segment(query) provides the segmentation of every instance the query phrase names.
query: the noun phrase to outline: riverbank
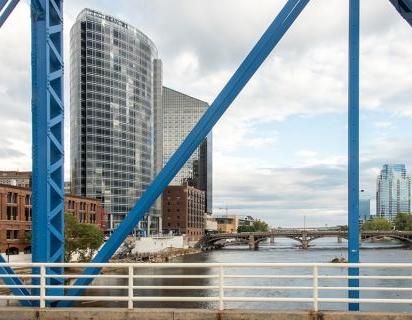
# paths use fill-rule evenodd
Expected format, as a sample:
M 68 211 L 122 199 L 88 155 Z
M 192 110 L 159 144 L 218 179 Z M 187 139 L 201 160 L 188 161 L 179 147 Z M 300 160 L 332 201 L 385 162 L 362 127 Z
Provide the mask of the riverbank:
M 117 263 L 134 263 L 138 262 L 145 263 L 157 263 L 168 262 L 173 259 L 179 257 L 190 255 L 197 254 L 201 252 L 201 250 L 196 248 L 176 248 L 170 247 L 158 252 L 152 253 L 154 252 L 146 252 L 148 253 L 143 252 L 133 253 L 129 255 L 125 258 L 120 259 L 116 258 L 110 260 L 110 262 Z

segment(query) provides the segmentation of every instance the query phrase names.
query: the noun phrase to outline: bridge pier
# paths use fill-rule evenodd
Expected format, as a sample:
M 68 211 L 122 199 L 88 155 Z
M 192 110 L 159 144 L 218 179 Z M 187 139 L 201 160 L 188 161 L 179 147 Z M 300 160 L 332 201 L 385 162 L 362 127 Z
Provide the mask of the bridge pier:
M 275 244 L 275 242 L 274 237 L 271 237 L 270 240 L 270 244 Z
M 309 248 L 309 241 L 307 239 L 303 239 L 301 242 L 302 249 L 306 249 L 305 250 Z
M 342 243 L 343 242 L 342 237 L 337 237 L 337 241 L 338 243 Z
M 309 245 L 309 242 L 308 237 L 306 232 L 303 232 L 300 240 L 302 248 L 303 249 L 308 249 Z
M 255 238 L 252 234 L 250 237 L 249 235 L 249 249 L 252 250 L 257 250 L 257 246 L 258 247 L 256 240 L 255 242 Z

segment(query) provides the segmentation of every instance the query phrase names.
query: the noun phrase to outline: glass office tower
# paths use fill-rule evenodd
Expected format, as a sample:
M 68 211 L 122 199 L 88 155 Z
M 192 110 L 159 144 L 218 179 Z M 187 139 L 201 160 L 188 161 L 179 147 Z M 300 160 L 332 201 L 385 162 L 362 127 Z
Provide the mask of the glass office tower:
M 359 194 L 359 220 L 361 221 L 365 221 L 369 220 L 371 215 L 370 212 L 370 198 L 369 194 L 364 191 L 365 190 L 361 190 Z
M 159 141 L 162 143 L 157 145 L 157 152 L 162 155 L 162 161 L 158 160 L 156 167 L 157 173 L 164 166 L 183 141 L 199 120 L 209 106 L 208 103 L 163 86 L 162 99 L 162 110 L 158 113 L 163 118 L 158 121 L 158 126 L 162 126 L 162 130 L 154 130 L 163 133 Z M 169 185 L 180 185 L 185 181 L 189 181 L 195 187 L 206 192 L 206 208 L 207 212 L 212 212 L 212 134 L 210 133 L 204 141 L 196 150 Z
M 381 217 L 391 220 L 395 218 L 398 213 L 410 212 L 411 200 L 411 179 L 409 175 L 407 175 L 405 164 L 385 164 L 382 169 L 380 174 L 377 179 L 376 211 L 376 214 Z
M 153 123 L 154 111 L 162 101 L 158 91 L 161 86 L 161 66 L 155 45 L 147 36 L 132 26 L 113 17 L 85 8 L 79 15 L 71 30 L 70 41 L 71 77 L 70 82 L 71 126 L 71 165 L 72 191 L 76 194 L 100 199 L 109 215 L 109 224 L 112 229 L 122 220 L 153 179 L 154 171 L 154 146 Z M 158 214 L 152 211 L 152 219 L 146 220 L 146 229 L 159 229 Z

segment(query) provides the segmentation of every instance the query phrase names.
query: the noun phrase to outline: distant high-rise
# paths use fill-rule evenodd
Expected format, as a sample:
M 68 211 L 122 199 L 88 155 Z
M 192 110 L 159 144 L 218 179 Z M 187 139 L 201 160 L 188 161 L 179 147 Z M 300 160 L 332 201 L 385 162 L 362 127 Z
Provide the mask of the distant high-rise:
M 162 110 L 158 114 L 158 121 L 155 121 L 156 125 L 155 132 L 162 133 L 162 136 L 157 137 L 156 153 L 163 156 L 156 156 L 156 172 L 160 171 L 196 124 L 209 106 L 208 103 L 163 86 L 162 99 Z M 212 206 L 212 135 L 211 132 L 201 145 L 196 150 L 169 185 L 182 185 L 183 182 L 187 181 L 195 187 L 206 192 L 206 211 L 211 212 Z
M 385 164 L 382 169 L 380 174 L 377 179 L 376 210 L 376 215 L 391 220 L 395 218 L 398 213 L 410 212 L 411 202 L 411 179 L 409 175 L 407 175 L 405 164 Z
M 363 190 L 362 189 L 359 195 L 359 220 L 364 221 L 366 221 L 370 219 L 370 196 Z
M 74 194 L 101 199 L 109 217 L 109 225 L 111 229 L 123 219 L 151 182 L 154 174 L 154 146 L 153 123 L 156 109 L 160 109 L 161 99 L 158 95 L 161 88 L 161 65 L 155 45 L 147 36 L 132 26 L 113 17 L 85 8 L 79 15 L 71 30 L 70 58 L 71 62 L 70 96 L 71 112 L 71 168 L 72 190 Z M 147 220 L 147 229 L 159 229 L 158 215 L 154 214 L 152 218 Z

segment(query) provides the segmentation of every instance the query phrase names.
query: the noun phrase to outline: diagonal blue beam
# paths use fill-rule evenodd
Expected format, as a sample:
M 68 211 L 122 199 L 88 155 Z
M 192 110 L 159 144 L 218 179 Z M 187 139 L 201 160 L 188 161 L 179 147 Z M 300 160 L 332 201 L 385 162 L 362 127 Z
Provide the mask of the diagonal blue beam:
M 0 0 L 0 13 L 2 11 L 7 2 L 7 0 Z
M 2 277 L 2 281 L 7 285 L 14 286 L 24 286 L 24 284 L 20 277 L 21 276 L 16 275 L 16 274 L 13 269 L 8 266 L 1 265 L 0 268 L 0 274 L 4 275 L 5 274 L 10 275 L 7 277 Z M 10 290 L 12 291 L 14 295 L 19 296 L 29 296 L 30 292 L 26 289 L 22 287 L 18 288 L 19 287 L 12 287 Z M 20 303 L 24 306 L 32 306 L 32 301 L 28 300 L 20 300 Z M 0 264 L 7 263 L 4 259 L 3 256 L 0 255 Z
M 1 28 L 3 24 L 4 24 L 8 17 L 14 9 L 18 3 L 20 1 L 18 0 L 11 0 L 8 4 L 4 10 L 0 15 L 0 28 Z M 5 5 L 7 1 L 2 1 L 0 4 L 1 7 L 0 12 Z
M 135 226 L 144 216 L 154 202 L 184 164 L 197 147 L 204 139 L 231 104 L 284 35 L 305 7 L 310 0 L 288 0 L 284 7 L 251 51 L 208 109 L 171 158 L 129 213 L 102 248 L 93 260 L 93 263 L 107 262 L 115 252 Z M 86 269 L 82 274 L 89 275 L 93 275 L 100 272 L 100 268 L 92 267 Z M 76 281 L 74 285 L 87 285 L 92 282 L 92 278 L 81 278 Z M 71 289 L 66 294 L 70 296 L 75 296 L 81 294 L 84 289 Z M 65 307 L 72 305 L 73 301 L 62 301 L 57 305 Z
M 396 9 L 407 22 L 412 26 L 412 0 L 390 0 L 390 1 Z

